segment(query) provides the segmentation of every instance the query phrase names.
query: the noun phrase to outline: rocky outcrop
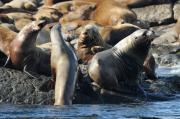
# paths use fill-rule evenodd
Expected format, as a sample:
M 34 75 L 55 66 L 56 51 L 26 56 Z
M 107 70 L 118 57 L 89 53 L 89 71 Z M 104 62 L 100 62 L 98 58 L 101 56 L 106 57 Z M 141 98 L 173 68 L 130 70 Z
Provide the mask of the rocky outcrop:
M 180 1 L 177 1 L 174 5 L 173 11 L 174 13 L 174 19 L 176 19 L 176 20 L 180 18 Z
M 140 20 L 149 22 L 151 26 L 164 24 L 168 24 L 170 21 L 170 23 L 174 21 L 173 17 L 172 4 L 162 4 L 160 5 L 152 5 L 139 8 L 133 8 L 132 10 L 137 14 L 137 18 Z

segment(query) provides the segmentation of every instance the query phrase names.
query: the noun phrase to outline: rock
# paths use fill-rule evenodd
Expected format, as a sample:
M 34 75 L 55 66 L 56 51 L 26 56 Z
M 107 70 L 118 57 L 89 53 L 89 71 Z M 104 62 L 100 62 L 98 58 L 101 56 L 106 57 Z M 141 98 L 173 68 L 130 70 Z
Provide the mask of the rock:
M 180 18 L 180 1 L 179 1 L 177 2 L 176 2 L 173 9 L 174 15 L 174 19 L 178 20 L 176 19 Z
M 151 42 L 154 44 L 172 44 L 176 43 L 174 44 L 178 43 L 179 38 L 179 34 L 178 34 L 174 31 L 171 31 L 167 32 L 163 34 L 159 37 L 153 40 L 155 41 Z
M 52 91 L 46 92 L 42 92 L 40 89 L 43 83 L 50 79 L 51 78 L 49 78 L 42 76 L 41 75 L 40 79 L 35 79 L 28 76 L 20 71 L 9 69 L 4 68 L 0 68 L 0 95 L 1 93 L 0 98 L 1 102 L 11 103 L 16 104 L 53 104 L 53 93 Z
M 164 24 L 171 23 L 173 21 L 173 17 L 172 6 L 171 4 L 163 4 L 161 5 L 155 5 L 147 6 L 140 8 L 133 8 L 132 10 L 137 14 L 137 18 L 140 20 L 144 21 L 148 21 L 152 27 L 154 25 Z
M 170 31 L 171 31 L 175 24 L 173 23 L 174 24 L 163 25 L 151 27 L 151 29 L 159 35 L 161 35 Z
M 131 4 L 127 5 L 131 8 L 144 7 L 144 6 L 153 5 L 163 4 L 167 3 L 165 4 L 170 3 L 172 3 L 176 1 L 177 0 L 137 0 L 139 1 L 134 2 L 136 3 L 132 2 L 134 4 Z

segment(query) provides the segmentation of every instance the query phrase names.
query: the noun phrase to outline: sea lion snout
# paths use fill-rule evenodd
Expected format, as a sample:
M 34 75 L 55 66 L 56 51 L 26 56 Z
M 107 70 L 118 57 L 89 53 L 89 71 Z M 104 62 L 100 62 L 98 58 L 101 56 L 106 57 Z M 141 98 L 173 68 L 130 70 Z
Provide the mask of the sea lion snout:
M 159 37 L 159 35 L 153 31 L 152 30 L 148 30 L 146 33 L 146 35 L 149 39 L 151 41 L 155 39 L 157 37 Z
M 41 30 L 46 24 L 47 23 L 46 20 L 39 20 L 37 21 L 33 21 L 32 23 L 32 27 L 34 31 Z

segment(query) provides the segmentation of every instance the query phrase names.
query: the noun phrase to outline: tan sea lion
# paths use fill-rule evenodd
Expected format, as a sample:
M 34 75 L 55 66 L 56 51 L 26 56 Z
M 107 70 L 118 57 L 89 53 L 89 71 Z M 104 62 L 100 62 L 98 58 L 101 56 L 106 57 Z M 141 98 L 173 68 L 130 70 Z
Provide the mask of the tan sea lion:
M 61 13 L 57 10 L 53 8 L 43 7 L 39 9 L 38 10 L 34 16 L 33 14 L 33 18 L 37 20 L 46 20 L 46 21 L 51 23 L 52 22 L 57 22 L 62 15 L 62 13 Z
M 51 55 L 51 66 L 53 78 L 55 78 L 56 82 L 55 87 L 55 101 L 54 105 L 68 105 L 72 104 L 72 100 L 74 92 L 77 75 L 78 62 L 76 56 L 74 52 L 66 43 L 62 37 L 61 28 L 60 24 L 58 24 L 54 26 L 51 31 L 51 40 L 52 44 Z
M 21 18 L 23 19 L 18 19 L 15 21 L 15 25 L 18 31 L 19 30 L 20 31 L 24 26 L 32 22 L 32 20 L 28 19 L 27 19 Z
M 110 48 L 111 47 L 104 42 L 103 41 L 101 36 L 98 31 L 97 27 L 94 25 L 90 24 L 88 25 L 87 25 L 83 28 L 79 37 L 77 41 L 77 53 L 79 60 L 87 63 L 96 53 Z
M 74 11 L 69 12 L 69 13 L 64 15 L 60 20 L 60 23 L 65 23 L 70 22 L 76 20 L 86 20 L 90 19 L 91 12 L 95 9 L 95 5 L 93 4 L 91 5 L 85 5 L 81 6 L 77 9 Z
M 93 57 L 89 65 L 88 72 L 91 79 L 98 85 L 102 88 L 113 91 L 126 94 L 128 93 L 136 95 L 141 95 L 142 97 L 146 97 L 146 95 L 142 88 L 140 86 L 138 82 L 138 77 L 142 70 L 144 61 L 147 56 L 149 49 L 151 43 L 154 38 L 154 34 L 152 31 L 144 30 L 146 29 L 142 29 L 136 31 L 127 37 L 122 40 L 112 48 L 98 53 Z
M 50 54 L 49 54 L 45 52 L 41 49 L 37 47 L 36 46 L 36 38 L 39 32 L 45 24 L 45 21 L 41 20 L 39 21 L 34 21 L 27 25 L 23 28 L 21 30 L 12 42 L 11 41 L 10 48 L 10 58 L 13 65 L 16 69 L 22 70 L 29 75 L 37 78 L 36 76 L 37 72 L 38 74 L 42 74 L 48 76 L 52 75 L 51 74 L 50 65 Z
M 7 3 L 2 7 L 4 7 L 9 8 L 7 7 L 14 8 L 19 8 L 29 10 L 36 10 L 37 6 L 37 1 L 35 0 L 12 0 L 11 2 Z
M 11 55 L 9 54 L 9 50 L 10 44 L 16 36 L 17 34 L 17 33 L 5 27 L 1 26 L 0 27 L 0 51 L 2 52 L 7 56 Z
M 135 21 L 136 19 L 137 21 L 137 17 L 135 13 L 129 9 L 128 8 L 126 2 L 124 2 L 116 0 L 86 0 L 86 2 L 92 2 L 96 3 L 96 9 L 94 11 L 91 15 L 91 19 L 95 21 L 99 24 L 106 26 L 107 25 L 116 25 L 118 23 L 122 23 L 126 22 L 131 23 Z M 76 0 L 78 1 L 80 1 L 78 0 Z M 83 0 L 80 0 L 81 1 Z

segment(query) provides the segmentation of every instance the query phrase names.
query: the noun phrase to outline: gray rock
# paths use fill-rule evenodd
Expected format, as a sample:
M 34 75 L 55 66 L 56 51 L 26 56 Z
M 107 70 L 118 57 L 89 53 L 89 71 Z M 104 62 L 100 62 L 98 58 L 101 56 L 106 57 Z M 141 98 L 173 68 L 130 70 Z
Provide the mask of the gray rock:
M 176 2 L 173 9 L 174 15 L 174 19 L 178 20 L 176 19 L 180 18 L 180 1 L 179 1 L 177 2 Z
M 168 4 L 166 3 L 172 3 L 176 1 L 177 0 L 140 0 L 132 4 L 129 4 L 129 7 L 132 8 L 143 7 L 149 5 L 153 5 L 162 4 L 166 4 L 164 3 Z
M 42 84 L 51 79 L 43 76 L 40 76 L 40 79 L 35 79 L 28 76 L 20 71 L 9 69 L 4 68 L 0 68 L 0 101 L 3 102 L 17 104 L 53 104 L 53 91 L 51 91 L 45 92 L 41 91 Z
M 172 24 L 164 25 L 151 27 L 151 31 L 152 30 L 158 34 L 159 35 L 161 35 L 168 32 L 172 30 L 172 29 L 175 24 L 174 23 Z
M 163 4 L 161 5 L 155 5 L 147 6 L 140 8 L 135 8 L 131 9 L 137 14 L 137 17 L 139 20 L 148 21 L 151 25 L 156 24 L 162 24 L 173 21 L 173 17 L 172 6 L 171 4 Z
M 174 31 L 173 30 L 171 31 L 166 32 L 159 37 L 153 40 L 155 41 L 151 42 L 154 44 L 173 44 L 178 42 L 179 38 L 179 34 L 178 34 Z

